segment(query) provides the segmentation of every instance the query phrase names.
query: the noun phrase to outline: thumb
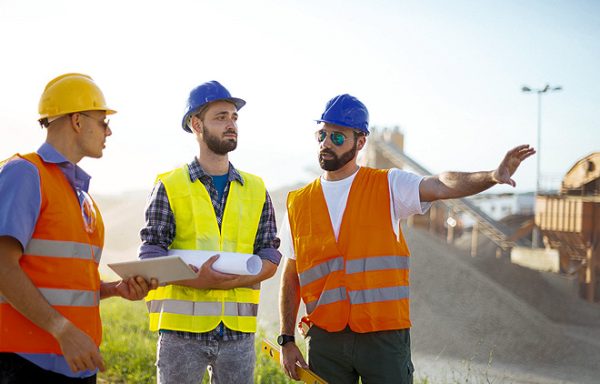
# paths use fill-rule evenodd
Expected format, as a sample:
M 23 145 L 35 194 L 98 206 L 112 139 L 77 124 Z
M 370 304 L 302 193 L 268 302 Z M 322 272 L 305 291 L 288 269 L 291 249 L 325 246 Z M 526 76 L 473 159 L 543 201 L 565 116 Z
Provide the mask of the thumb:
M 221 255 L 217 254 L 212 256 L 204 263 L 206 266 L 211 266 L 217 261 L 220 256 Z

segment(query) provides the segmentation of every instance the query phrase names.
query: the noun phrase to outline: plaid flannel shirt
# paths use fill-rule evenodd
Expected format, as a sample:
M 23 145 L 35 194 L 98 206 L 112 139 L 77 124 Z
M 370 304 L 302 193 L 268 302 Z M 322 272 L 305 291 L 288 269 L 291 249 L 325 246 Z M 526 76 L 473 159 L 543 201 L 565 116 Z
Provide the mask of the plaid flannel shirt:
M 174 214 L 171 208 L 165 188 L 159 180 L 155 185 L 148 202 L 145 215 L 146 223 L 140 232 L 142 243 L 139 254 L 140 259 L 155 257 L 166 256 L 169 247 L 174 240 L 176 231 Z M 253 250 L 261 259 L 266 260 L 278 265 L 281 258 L 277 233 L 275 213 L 268 191 L 259 222 Z M 195 159 L 188 164 L 189 174 L 191 182 L 198 180 L 204 185 L 209 193 L 216 216 L 220 228 L 231 182 L 238 182 L 243 185 L 243 178 L 230 162 L 229 166 L 228 181 L 220 201 L 211 176 L 204 171 L 196 159 Z M 192 339 L 204 341 L 209 341 L 218 339 L 227 340 L 238 340 L 250 336 L 250 333 L 241 332 L 229 329 L 220 323 L 218 327 L 211 331 L 203 333 L 196 333 L 160 330 L 163 332 L 174 332 L 187 339 Z

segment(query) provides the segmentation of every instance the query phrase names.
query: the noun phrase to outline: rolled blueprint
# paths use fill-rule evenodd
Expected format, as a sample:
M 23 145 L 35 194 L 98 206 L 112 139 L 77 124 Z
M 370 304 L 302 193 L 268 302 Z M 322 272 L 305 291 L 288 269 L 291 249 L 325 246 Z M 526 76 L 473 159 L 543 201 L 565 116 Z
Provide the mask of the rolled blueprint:
M 255 275 L 259 273 L 262 267 L 262 262 L 258 255 L 229 252 L 215 251 L 189 250 L 171 249 L 168 253 L 169 256 L 179 256 L 187 263 L 200 268 L 202 264 L 212 256 L 218 254 L 220 255 L 213 265 L 213 269 L 219 272 L 231 274 L 246 275 Z

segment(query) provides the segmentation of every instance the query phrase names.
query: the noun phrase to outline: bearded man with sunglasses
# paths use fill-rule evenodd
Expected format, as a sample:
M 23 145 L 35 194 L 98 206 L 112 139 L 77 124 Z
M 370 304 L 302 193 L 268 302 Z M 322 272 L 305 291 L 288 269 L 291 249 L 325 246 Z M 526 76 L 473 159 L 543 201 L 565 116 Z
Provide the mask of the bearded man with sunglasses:
M 106 140 L 112 133 L 105 116 L 116 112 L 106 106 L 102 92 L 89 76 L 70 72 L 48 82 L 39 102 L 40 125 L 48 130 L 46 141 L 36 153 L 16 155 L 0 163 L 0 383 L 95 383 L 97 370 L 104 370 L 104 363 L 99 351 L 102 332 L 98 300 L 116 295 L 131 300 L 141 300 L 157 281 L 148 282 L 139 276 L 122 281 L 107 283 L 100 281 L 98 270 L 104 239 L 104 226 L 99 210 L 87 192 L 91 178 L 76 164 L 84 157 L 101 158 Z
M 282 347 L 281 365 L 288 376 L 297 379 L 296 364 L 312 370 L 328 382 L 339 384 L 370 383 L 412 383 L 413 368 L 410 350 L 409 285 L 409 251 L 399 225 L 399 219 L 426 212 L 431 201 L 469 196 L 485 190 L 497 184 L 515 184 L 511 177 L 522 161 L 536 152 L 526 144 L 509 150 L 497 169 L 476 173 L 449 172 L 423 177 L 397 169 L 373 169 L 357 166 L 357 153 L 364 147 L 368 133 L 369 116 L 366 106 L 355 97 L 344 93 L 330 100 L 318 122 L 320 126 L 315 135 L 320 147 L 319 162 L 324 174 L 309 185 L 288 194 L 287 217 L 281 229 L 282 252 L 286 257 L 281 283 L 280 298 L 280 335 L 277 340 Z M 307 337 L 309 367 L 294 341 L 295 323 L 300 300 L 304 302 L 307 313 L 298 325 Z
M 264 183 L 260 177 L 238 170 L 229 162 L 228 154 L 237 147 L 238 125 L 238 111 L 245 105 L 245 101 L 231 96 L 228 90 L 215 80 L 197 86 L 190 92 L 181 126 L 186 132 L 193 133 L 199 146 L 199 155 L 189 163 L 159 176 L 152 192 L 146 212 L 146 225 L 141 232 L 140 258 L 162 257 L 168 254 L 169 249 L 213 251 L 214 255 L 198 269 L 196 278 L 162 286 L 148 294 L 147 301 L 150 314 L 150 330 L 159 332 L 157 359 L 157 378 L 159 383 L 201 383 L 208 366 L 211 383 L 253 384 L 255 360 L 254 337 L 257 327 L 257 315 L 260 292 L 260 282 L 273 276 L 281 258 L 276 230 L 275 213 Z M 245 276 L 220 273 L 212 268 L 220 251 L 259 255 L 262 261 L 262 269 L 257 275 Z

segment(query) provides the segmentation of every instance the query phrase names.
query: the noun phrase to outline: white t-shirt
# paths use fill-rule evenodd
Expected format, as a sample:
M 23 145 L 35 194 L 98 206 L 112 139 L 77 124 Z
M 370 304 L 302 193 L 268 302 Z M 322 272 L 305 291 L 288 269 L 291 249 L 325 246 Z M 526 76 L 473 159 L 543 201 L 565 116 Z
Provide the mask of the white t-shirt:
M 399 220 L 414 214 L 421 214 L 427 211 L 431 204 L 429 203 L 421 203 L 419 195 L 419 185 L 424 177 L 395 168 L 392 168 L 388 173 L 391 207 L 392 226 L 397 236 L 399 232 Z M 336 181 L 327 181 L 321 175 L 321 183 L 335 235 L 337 240 L 350 189 L 356 175 L 358 171 L 352 175 L 344 179 Z M 279 236 L 281 243 L 279 250 L 284 256 L 295 260 L 295 254 L 293 245 L 287 210 L 280 231 Z

